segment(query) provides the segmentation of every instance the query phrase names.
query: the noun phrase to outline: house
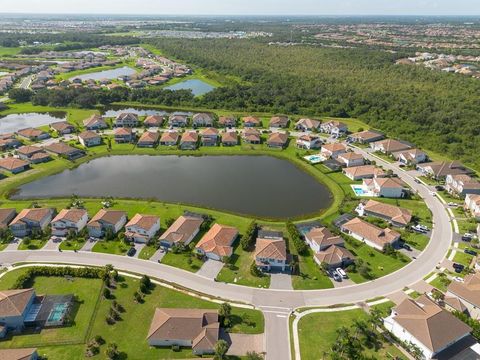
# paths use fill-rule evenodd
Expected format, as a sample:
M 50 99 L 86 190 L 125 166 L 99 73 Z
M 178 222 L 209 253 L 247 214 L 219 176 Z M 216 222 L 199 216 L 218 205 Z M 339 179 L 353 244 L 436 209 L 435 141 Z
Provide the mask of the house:
M 297 121 L 295 125 L 295 129 L 302 131 L 314 131 L 312 130 L 318 131 L 320 127 L 321 123 L 320 121 L 307 118 L 302 118 Z
M 404 197 L 407 190 L 405 183 L 397 178 L 374 178 L 372 179 L 363 179 L 363 186 L 369 190 L 374 196 L 392 198 L 400 198 Z
M 5 329 L 4 337 L 8 331 L 18 332 L 23 330 L 25 325 L 25 320 L 35 299 L 35 291 L 31 287 L 26 289 L 4 290 L 0 290 L 0 326 Z
M 236 125 L 236 121 L 235 117 L 231 116 L 220 116 L 218 122 L 219 125 L 223 127 L 228 128 L 235 127 Z
M 23 237 L 28 236 L 34 231 L 45 230 L 51 222 L 55 212 L 54 209 L 48 208 L 33 208 L 29 209 L 24 209 L 13 219 L 9 225 L 9 227 L 15 237 Z
M 448 174 L 446 177 L 446 184 L 445 189 L 450 193 L 457 196 L 464 197 L 468 194 L 480 194 L 480 182 L 466 174 L 460 174 L 454 175 Z
M 421 150 L 414 148 L 413 149 L 409 149 L 401 151 L 395 152 L 392 154 L 395 159 L 401 163 L 407 165 L 414 165 L 425 162 L 428 158 L 426 153 Z
M 168 121 L 168 125 L 172 127 L 186 127 L 188 122 L 188 119 L 186 115 L 175 114 L 171 114 Z
M 380 152 L 386 154 L 392 154 L 392 153 L 410 149 L 413 147 L 408 144 L 394 139 L 384 139 L 386 140 L 382 140 L 370 143 L 370 147 L 373 151 Z
M 320 131 L 324 133 L 330 134 L 338 137 L 348 132 L 348 126 L 344 123 L 339 121 L 333 120 L 320 124 Z
M 288 127 L 289 119 L 287 116 L 275 116 L 271 118 L 269 122 L 269 127 L 272 128 L 286 128 Z
M 182 134 L 180 141 L 180 148 L 183 150 L 193 150 L 197 149 L 198 145 L 198 133 L 195 131 L 186 131 L 186 132 Z
M 364 166 L 359 166 L 347 168 L 343 168 L 343 173 L 349 178 L 354 181 L 363 180 L 361 179 L 380 178 L 386 176 L 386 173 L 380 168 L 378 168 L 373 165 L 362 165 Z
M 51 222 L 52 235 L 57 236 L 63 237 L 67 235 L 70 231 L 74 231 L 76 233 L 80 232 L 86 225 L 88 221 L 88 214 L 86 210 L 82 209 L 75 209 L 64 209 L 59 212 L 55 218 Z
M 138 117 L 136 114 L 132 113 L 121 113 L 115 118 L 114 125 L 115 127 L 119 127 L 132 128 L 137 127 L 139 123 Z
M 50 124 L 49 126 L 52 130 L 56 131 L 59 135 L 63 135 L 72 133 L 75 131 L 75 127 L 67 122 L 65 121 L 61 121 L 59 122 L 55 122 Z
M 225 257 L 230 257 L 233 252 L 233 244 L 238 236 L 238 230 L 235 228 L 215 223 L 210 229 L 200 240 L 195 247 L 196 252 L 210 259 L 220 261 Z
M 397 232 L 388 228 L 382 229 L 357 217 L 341 225 L 340 230 L 350 236 L 365 243 L 369 246 L 378 250 L 382 251 L 387 244 L 394 245 L 400 238 L 400 234 Z
M 90 236 L 96 238 L 101 238 L 105 236 L 108 230 L 115 234 L 125 225 L 127 221 L 127 217 L 126 212 L 122 211 L 114 210 L 110 210 L 100 209 L 97 213 L 87 224 L 87 228 Z
M 237 131 L 225 131 L 221 133 L 221 142 L 223 146 L 233 146 L 238 145 L 238 136 L 236 132 Z
M 17 214 L 15 209 L 9 208 L 2 208 L 4 209 L 0 209 L 0 229 L 4 229 L 8 227 L 9 223 L 15 218 L 16 214 Z
M 205 113 L 197 113 L 192 116 L 192 125 L 194 128 L 197 127 L 213 127 L 214 123 L 214 121 L 212 115 Z
M 465 198 L 465 202 L 464 207 L 467 210 L 471 213 L 473 217 L 478 218 L 476 219 L 480 218 L 480 195 L 476 194 L 467 194 Z
M 165 117 L 161 115 L 149 115 L 151 116 L 147 116 L 144 121 L 143 124 L 145 127 L 161 127 L 165 120 Z
M 135 136 L 134 133 L 131 128 L 123 127 L 119 127 L 114 130 L 114 139 L 116 143 L 129 143 L 133 142 Z
M 17 148 L 22 145 L 22 142 L 15 138 L 14 134 L 0 134 L 0 151 L 5 151 L 5 150 Z
M 50 135 L 42 130 L 38 129 L 30 128 L 24 128 L 26 129 L 22 129 L 17 132 L 18 135 L 31 141 L 37 141 L 44 140 L 50 138 Z
M 203 129 L 200 131 L 201 139 L 202 146 L 217 146 L 219 137 L 219 132 L 216 128 L 210 127 Z
M 28 161 L 34 164 L 44 162 L 51 160 L 51 159 L 50 155 L 45 152 L 42 148 L 34 146 L 28 146 L 23 146 L 17 149 L 17 154 L 19 158 L 23 160 Z
M 340 143 L 329 143 L 331 144 L 326 144 L 321 147 L 321 155 L 325 158 L 331 158 L 336 159 L 339 155 L 344 153 L 347 151 L 347 147 L 344 144 Z
M 321 267 L 323 263 L 327 265 L 329 269 L 343 268 L 353 263 L 356 257 L 347 249 L 343 247 L 335 245 L 331 245 L 325 250 L 318 252 L 314 254 L 314 261 Z
M 153 238 L 160 229 L 160 218 L 156 216 L 136 214 L 125 226 L 126 230 L 125 233 L 125 237 L 131 241 L 138 243 L 146 243 Z
M 86 147 L 90 147 L 99 145 L 102 143 L 102 139 L 100 135 L 93 131 L 88 130 L 81 132 L 78 136 L 79 143 Z
M 468 313 L 472 318 L 477 320 L 480 319 L 480 273 L 475 272 L 477 273 L 466 275 L 463 282 L 453 281 L 448 285 L 447 291 L 445 295 L 447 297 L 454 297 L 460 300 L 461 304 L 466 307 Z
M 437 180 L 441 180 L 445 179 L 447 175 L 453 175 L 468 174 L 466 175 L 472 174 L 472 171 L 464 166 L 460 163 L 456 161 L 440 161 L 436 162 L 432 162 L 420 164 L 417 165 L 417 170 L 419 170 L 423 175 L 431 177 Z
M 242 118 L 242 120 L 244 127 L 248 128 L 251 127 L 256 127 L 260 125 L 261 123 L 260 119 L 257 117 L 252 116 L 249 116 Z
M 179 246 L 186 246 L 193 240 L 200 230 L 200 228 L 204 220 L 200 217 L 193 216 L 181 215 L 159 238 L 161 246 L 169 248 L 174 245 Z
M 273 132 L 268 137 L 267 142 L 267 146 L 271 148 L 280 148 L 282 149 L 286 147 L 288 143 L 288 139 L 289 137 L 287 133 Z
M 261 142 L 261 136 L 260 132 L 256 129 L 245 129 L 243 132 L 242 138 L 245 143 L 252 144 L 260 144 Z
M 55 143 L 45 146 L 45 150 L 49 152 L 68 159 L 69 160 L 74 160 L 79 158 L 85 156 L 85 152 L 84 151 L 74 147 L 70 146 L 63 142 L 57 142 L 59 143 Z
M 16 174 L 24 171 L 28 169 L 29 167 L 29 162 L 24 160 L 12 157 L 7 157 L 5 158 L 0 158 L 0 169 L 2 169 L 11 172 L 12 174 Z
M 178 142 L 179 136 L 178 132 L 174 131 L 166 131 L 168 132 L 163 132 L 160 139 L 160 144 L 166 146 L 176 146 Z
M 309 150 L 314 149 L 319 149 L 322 145 L 323 142 L 320 137 L 314 135 L 308 134 L 304 134 L 297 138 L 296 143 L 297 148 Z
M 160 136 L 159 132 L 145 131 L 141 136 L 137 143 L 138 148 L 139 147 L 148 147 L 152 148 L 158 145 Z
M 0 349 L 0 359 L 9 360 L 37 360 L 38 358 L 37 348 L 13 348 L 11 349 Z
M 368 201 L 360 203 L 355 210 L 359 216 L 371 216 L 383 219 L 389 222 L 392 226 L 401 227 L 406 227 L 410 222 L 412 218 L 412 212 L 409 210 L 403 208 L 388 204 L 379 202 L 374 200 L 368 200 Z
M 440 352 L 449 348 L 468 336 L 472 330 L 470 327 L 450 313 L 439 306 L 425 295 L 422 295 L 415 300 L 408 298 L 404 300 L 392 310 L 390 315 L 383 322 L 386 329 L 402 342 L 411 343 L 417 346 L 423 354 L 425 359 L 431 359 Z
M 285 241 L 281 235 L 277 237 L 271 237 L 267 238 L 259 237 L 256 239 L 255 254 L 254 254 L 256 265 L 260 270 L 268 272 L 271 271 L 279 271 L 283 272 L 289 270 L 289 258 L 287 252 Z
M 382 140 L 385 137 L 383 133 L 377 131 L 371 130 L 365 130 L 363 131 L 348 135 L 347 140 L 349 142 L 364 144 L 368 143 L 375 142 Z
M 108 126 L 106 122 L 102 116 L 98 114 L 95 114 L 90 117 L 84 120 L 83 123 L 84 127 L 88 130 L 95 130 L 106 129 Z
M 360 166 L 364 165 L 364 159 L 362 155 L 354 152 L 348 152 L 338 155 L 337 160 L 338 161 L 343 164 L 347 167 L 351 167 Z
M 328 228 L 324 227 L 312 227 L 304 236 L 306 242 L 312 250 L 316 253 L 325 250 L 331 246 L 344 246 L 344 240 L 342 237 L 333 235 Z
M 217 310 L 205 309 L 160 308 L 156 308 L 147 336 L 147 341 L 150 346 L 169 347 L 175 346 L 192 348 L 192 352 L 196 355 L 213 354 L 215 345 L 220 337 L 220 326 L 218 314 Z

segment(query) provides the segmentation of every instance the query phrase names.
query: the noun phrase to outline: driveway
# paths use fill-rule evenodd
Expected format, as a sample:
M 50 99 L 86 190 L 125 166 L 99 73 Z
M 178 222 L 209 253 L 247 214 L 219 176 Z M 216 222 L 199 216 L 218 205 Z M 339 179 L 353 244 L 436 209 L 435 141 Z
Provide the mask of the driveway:
M 135 254 L 133 256 L 134 258 L 138 258 L 141 251 L 146 245 L 147 244 L 141 243 L 134 243 L 134 246 L 136 250 Z
M 43 249 L 44 250 L 58 250 L 59 247 L 62 241 L 61 240 L 60 238 L 55 237 L 51 237 L 44 246 Z M 54 239 L 60 239 L 60 240 L 54 241 Z
M 244 356 L 247 352 L 252 351 L 259 353 L 264 352 L 264 334 L 248 334 L 228 333 L 222 330 L 221 331 L 220 338 L 226 341 L 229 345 L 229 349 L 226 355 L 239 356 Z
M 421 294 L 428 293 L 432 291 L 434 287 L 423 280 L 420 281 L 410 286 L 410 288 L 416 291 Z
M 223 262 L 209 259 L 207 259 L 203 264 L 201 268 L 196 272 L 196 274 L 214 280 L 223 267 L 224 263 Z
M 293 289 L 291 282 L 291 278 L 290 274 L 280 273 L 271 273 L 270 284 L 270 289 L 290 290 L 294 290 Z
M 18 238 L 16 238 L 10 242 L 6 247 L 4 250 L 6 251 L 11 250 L 17 250 L 22 240 Z
M 154 262 L 156 263 L 161 262 L 162 258 L 165 256 L 166 252 L 164 250 L 158 249 L 152 256 L 149 260 Z
M 83 247 L 79 250 L 82 251 L 86 251 L 90 252 L 98 240 L 94 240 L 88 239 L 85 243 Z
M 348 286 L 352 285 L 356 285 L 355 284 L 351 279 L 342 279 L 342 281 L 341 282 L 337 282 L 331 278 L 330 279 L 334 287 L 335 288 L 339 288 Z

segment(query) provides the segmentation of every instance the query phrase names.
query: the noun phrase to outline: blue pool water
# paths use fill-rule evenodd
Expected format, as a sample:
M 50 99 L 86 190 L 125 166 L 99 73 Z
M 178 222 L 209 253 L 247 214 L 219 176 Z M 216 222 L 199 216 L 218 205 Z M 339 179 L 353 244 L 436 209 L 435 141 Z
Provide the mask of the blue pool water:
M 58 304 L 54 304 L 48 318 L 47 322 L 56 322 L 61 321 L 67 310 L 68 306 L 68 304 L 64 303 L 60 303 Z
M 358 186 L 352 186 L 352 188 L 357 196 L 361 196 L 366 194 L 366 192 L 364 191 L 362 187 Z

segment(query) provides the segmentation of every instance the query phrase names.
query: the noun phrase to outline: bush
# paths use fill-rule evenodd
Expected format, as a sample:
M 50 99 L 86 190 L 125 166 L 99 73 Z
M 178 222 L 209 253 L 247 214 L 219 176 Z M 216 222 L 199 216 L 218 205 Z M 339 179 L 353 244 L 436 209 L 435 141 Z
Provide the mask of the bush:
M 296 226 L 291 222 L 289 220 L 286 225 L 291 239 L 299 255 L 307 255 L 308 251 L 308 247 L 306 243 L 302 240 L 301 235 L 298 230 Z
M 20 289 L 24 288 L 37 276 L 45 276 L 47 277 L 54 276 L 58 277 L 63 276 L 69 276 L 83 278 L 87 278 L 98 279 L 102 278 L 103 274 L 103 269 L 86 267 L 84 268 L 60 267 L 47 267 L 42 266 L 38 267 L 34 267 L 27 270 L 27 272 L 19 276 L 11 288 L 16 289 Z
M 258 226 L 256 222 L 252 221 L 247 229 L 244 238 L 243 236 L 240 243 L 242 248 L 242 249 L 246 251 L 250 249 L 254 246 L 258 231 Z

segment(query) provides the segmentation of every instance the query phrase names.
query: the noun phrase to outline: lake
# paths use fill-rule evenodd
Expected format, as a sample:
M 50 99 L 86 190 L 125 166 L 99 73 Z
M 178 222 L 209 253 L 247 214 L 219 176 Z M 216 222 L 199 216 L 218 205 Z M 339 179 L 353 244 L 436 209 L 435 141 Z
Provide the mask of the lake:
M 23 185 L 12 198 L 19 199 L 61 197 L 68 197 L 74 194 L 84 197 L 103 197 L 156 199 L 167 202 L 178 202 L 257 216 L 287 218 L 316 212 L 329 206 L 331 194 L 326 187 L 288 161 L 268 156 L 173 156 L 122 155 L 95 159 L 76 168 Z
M 124 66 L 124 67 L 101 71 L 84 74 L 71 77 L 70 79 L 79 78 L 83 81 L 89 80 L 93 80 L 98 81 L 104 79 L 108 79 L 110 80 L 125 76 L 129 76 L 135 74 L 136 70 L 128 66 Z
M 160 115 L 178 114 L 182 114 L 187 116 L 191 116 L 194 114 L 190 112 L 173 111 L 168 113 L 165 111 L 157 109 L 139 108 L 135 108 L 131 107 L 127 108 L 119 106 L 113 106 L 106 108 L 103 112 L 103 116 L 108 117 L 115 117 L 122 113 L 133 113 L 139 116 Z
M 203 95 L 215 89 L 215 87 L 201 80 L 195 79 L 189 79 L 166 87 L 165 89 L 174 90 L 192 90 L 193 96 L 198 96 Z
M 66 120 L 66 113 L 62 112 L 50 112 L 48 113 L 30 113 L 10 114 L 0 118 L 0 133 L 9 133 L 18 131 L 18 130 L 30 127 L 38 127 L 48 125 L 51 123 Z

